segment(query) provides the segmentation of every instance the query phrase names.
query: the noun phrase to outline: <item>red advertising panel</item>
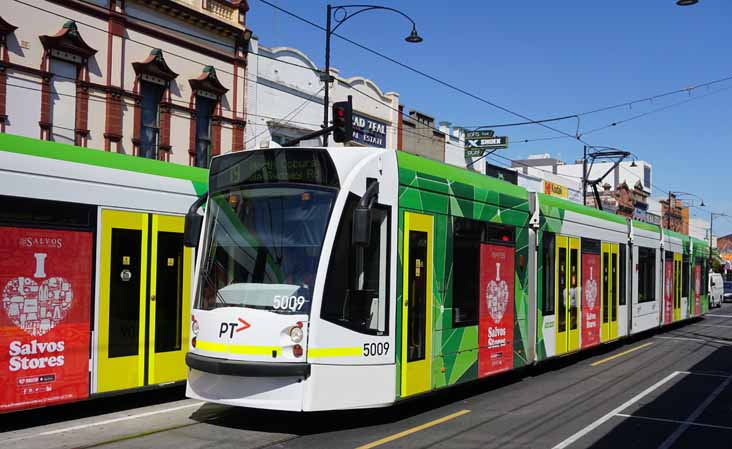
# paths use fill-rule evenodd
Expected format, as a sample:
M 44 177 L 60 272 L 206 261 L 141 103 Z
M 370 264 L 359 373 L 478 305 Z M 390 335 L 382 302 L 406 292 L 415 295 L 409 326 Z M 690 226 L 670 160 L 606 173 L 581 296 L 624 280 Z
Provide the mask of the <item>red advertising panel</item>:
M 91 282 L 92 270 L 92 233 L 86 232 L 3 227 L 0 230 L 0 288 L 2 292 L 2 312 L 0 318 L 0 411 L 9 411 L 86 398 L 88 394 Z
M 673 322 L 673 298 L 674 294 L 673 289 L 673 260 L 665 260 L 664 277 L 664 288 L 663 318 L 664 325 Z
M 600 343 L 600 293 L 599 288 L 600 258 L 600 254 L 584 253 L 582 256 L 582 302 L 581 306 L 582 314 L 582 346 L 583 348 L 595 345 Z
M 701 311 L 701 283 L 702 279 L 701 272 L 701 265 L 694 265 L 695 274 L 694 301 L 694 316 L 700 315 Z
M 480 282 L 481 290 L 479 336 L 479 377 L 511 369 L 513 365 L 514 292 L 514 248 L 508 246 L 484 244 L 481 247 L 481 271 Z

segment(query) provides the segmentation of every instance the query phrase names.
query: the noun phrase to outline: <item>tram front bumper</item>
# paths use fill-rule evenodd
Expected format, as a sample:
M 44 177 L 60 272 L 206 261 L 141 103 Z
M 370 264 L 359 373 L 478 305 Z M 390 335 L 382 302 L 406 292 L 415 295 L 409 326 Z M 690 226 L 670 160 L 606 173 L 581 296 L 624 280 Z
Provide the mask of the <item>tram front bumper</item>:
M 292 377 L 307 378 L 310 374 L 310 363 L 283 363 L 259 362 L 223 359 L 205 356 L 189 352 L 186 355 L 186 362 L 187 366 L 195 370 L 212 374 L 245 377 Z

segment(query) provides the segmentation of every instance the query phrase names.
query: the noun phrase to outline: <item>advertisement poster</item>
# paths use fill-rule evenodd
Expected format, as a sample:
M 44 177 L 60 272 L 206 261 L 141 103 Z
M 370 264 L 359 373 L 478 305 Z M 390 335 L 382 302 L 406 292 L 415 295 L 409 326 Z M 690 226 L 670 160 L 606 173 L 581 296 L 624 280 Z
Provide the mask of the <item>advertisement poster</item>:
M 2 412 L 82 399 L 88 396 L 91 282 L 92 270 L 92 232 L 85 232 L 6 227 L 0 227 L 0 288 L 2 292 L 2 310 L 0 317 L 0 408 Z
M 513 365 L 514 294 L 514 248 L 509 246 L 481 244 L 480 309 L 479 334 L 479 377 L 511 369 Z
M 673 301 L 674 297 L 673 286 L 673 260 L 665 260 L 664 277 L 664 289 L 663 318 L 663 323 L 666 324 L 673 322 Z
M 695 282 L 694 291 L 694 316 L 699 316 L 701 312 L 701 282 L 702 280 L 701 265 L 696 264 L 694 267 L 695 272 L 694 275 Z
M 582 302 L 581 306 L 582 314 L 582 347 L 584 348 L 596 345 L 600 343 L 600 296 L 598 279 L 600 271 L 600 258 L 599 254 L 583 253 L 582 258 Z

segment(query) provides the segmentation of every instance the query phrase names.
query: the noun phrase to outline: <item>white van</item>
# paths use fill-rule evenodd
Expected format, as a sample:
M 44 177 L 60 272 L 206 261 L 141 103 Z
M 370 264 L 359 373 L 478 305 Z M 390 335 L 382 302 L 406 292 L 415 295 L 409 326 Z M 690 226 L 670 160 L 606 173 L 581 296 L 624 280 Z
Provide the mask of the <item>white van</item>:
M 710 273 L 709 280 L 709 290 L 710 294 L 709 299 L 709 304 L 710 308 L 717 307 L 721 307 L 723 298 L 724 290 L 724 283 L 722 275 L 718 273 Z

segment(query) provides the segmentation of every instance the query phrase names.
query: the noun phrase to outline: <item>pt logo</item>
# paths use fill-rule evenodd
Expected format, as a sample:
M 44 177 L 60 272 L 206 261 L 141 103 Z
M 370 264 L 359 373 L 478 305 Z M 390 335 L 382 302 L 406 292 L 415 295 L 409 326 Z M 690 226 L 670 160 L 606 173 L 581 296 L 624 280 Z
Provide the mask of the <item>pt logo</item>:
M 229 338 L 233 338 L 233 334 L 243 331 L 251 327 L 251 324 L 241 318 L 238 318 L 238 322 L 222 322 L 220 326 L 219 337 L 220 338 L 224 335 L 228 334 Z

